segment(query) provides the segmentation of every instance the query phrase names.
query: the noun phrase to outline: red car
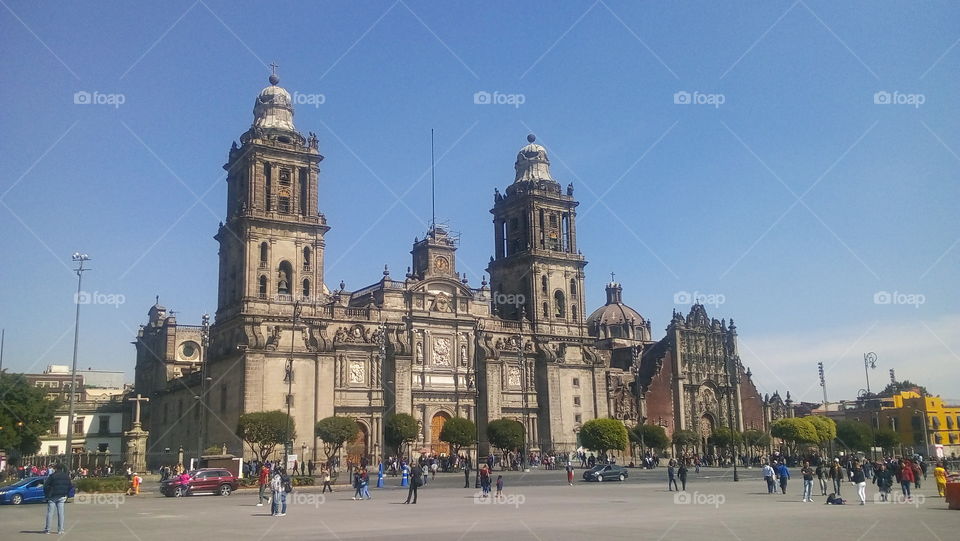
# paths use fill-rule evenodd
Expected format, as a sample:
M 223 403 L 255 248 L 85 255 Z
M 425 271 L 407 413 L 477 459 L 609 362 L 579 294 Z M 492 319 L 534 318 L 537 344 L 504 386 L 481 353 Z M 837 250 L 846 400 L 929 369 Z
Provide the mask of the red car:
M 210 493 L 228 496 L 239 487 L 239 479 L 227 470 L 215 468 L 204 468 L 188 472 L 190 479 L 187 484 L 182 483 L 178 477 L 174 477 L 163 482 L 160 488 L 161 493 L 168 497 L 178 497 L 201 493 Z

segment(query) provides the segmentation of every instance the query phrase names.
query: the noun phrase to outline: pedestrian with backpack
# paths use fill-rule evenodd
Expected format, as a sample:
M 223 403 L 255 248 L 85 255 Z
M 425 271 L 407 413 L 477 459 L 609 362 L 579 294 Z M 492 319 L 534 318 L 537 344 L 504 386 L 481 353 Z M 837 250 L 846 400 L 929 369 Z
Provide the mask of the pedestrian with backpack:
M 411 470 L 408 493 L 405 504 L 417 504 L 417 490 L 423 483 L 423 470 L 419 464 L 415 464 Z M 413 500 L 411 503 L 411 495 Z

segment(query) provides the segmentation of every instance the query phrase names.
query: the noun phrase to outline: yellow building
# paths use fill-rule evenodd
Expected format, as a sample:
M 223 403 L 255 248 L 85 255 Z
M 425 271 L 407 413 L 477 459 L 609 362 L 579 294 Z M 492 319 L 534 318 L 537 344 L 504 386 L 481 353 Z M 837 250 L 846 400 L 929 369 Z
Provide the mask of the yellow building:
M 914 390 L 901 392 L 895 395 L 881 398 L 881 409 L 877 413 L 876 422 L 872 423 L 875 427 L 891 428 L 900 434 L 904 447 L 915 447 L 914 452 L 922 452 L 926 455 L 937 456 L 960 455 L 960 405 L 946 405 L 940 396 L 924 396 Z

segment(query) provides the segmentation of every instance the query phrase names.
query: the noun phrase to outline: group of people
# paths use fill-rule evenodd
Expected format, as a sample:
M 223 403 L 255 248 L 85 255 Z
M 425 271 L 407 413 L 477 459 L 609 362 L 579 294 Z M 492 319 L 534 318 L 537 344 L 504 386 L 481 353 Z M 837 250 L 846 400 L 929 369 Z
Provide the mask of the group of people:
M 817 455 L 813 455 L 802 461 L 800 472 L 803 482 L 802 502 L 813 502 L 814 480 L 818 482 L 821 496 L 827 496 L 827 503 L 836 504 L 846 503 L 841 496 L 841 487 L 847 481 L 856 487 L 859 504 L 865 506 L 867 480 L 872 478 L 872 483 L 876 485 L 881 503 L 889 500 L 894 483 L 899 485 L 904 499 L 908 501 L 912 498 L 911 488 L 919 489 L 922 480 L 927 478 L 928 463 L 918 456 L 913 458 L 887 457 L 875 460 L 863 459 L 851 456 L 835 458 L 829 463 Z M 786 494 L 788 483 L 791 477 L 787 461 L 780 456 L 772 456 L 769 462 L 764 463 L 762 473 L 769 494 L 775 494 L 778 483 L 781 494 Z M 948 474 L 945 461 L 939 461 L 933 469 L 939 495 L 944 496 Z M 828 483 L 832 491 L 828 495 Z
M 292 483 L 284 468 L 268 461 L 261 464 L 258 476 L 258 486 L 259 490 L 257 507 L 262 507 L 265 501 L 271 505 L 271 516 L 280 517 L 286 516 L 287 506 L 287 494 L 292 492 Z

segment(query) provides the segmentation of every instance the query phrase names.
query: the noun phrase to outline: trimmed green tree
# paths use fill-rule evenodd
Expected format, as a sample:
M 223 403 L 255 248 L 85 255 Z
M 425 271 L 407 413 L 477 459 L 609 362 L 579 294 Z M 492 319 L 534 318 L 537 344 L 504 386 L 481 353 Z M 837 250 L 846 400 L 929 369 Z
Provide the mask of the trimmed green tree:
M 59 401 L 48 399 L 45 392 L 41 389 L 30 385 L 22 374 L 14 374 L 0 373 L 0 401 L 3 405 L 0 409 L 0 448 L 23 456 L 35 453 L 40 449 L 40 436 L 46 434 L 53 425 L 56 411 Z
M 284 412 L 278 410 L 257 412 L 240 415 L 236 432 L 237 436 L 249 446 L 262 462 L 266 461 L 275 450 L 277 446 L 296 439 L 296 432 L 294 420 Z
M 742 439 L 742 435 L 738 432 L 725 427 L 718 427 L 713 432 L 709 438 L 709 444 L 726 449 L 734 443 L 739 443 Z
M 865 423 L 854 420 L 843 420 L 837 423 L 837 443 L 848 450 L 857 451 L 869 451 L 873 443 L 874 439 L 870 426 Z
M 658 449 L 662 450 L 670 445 L 670 440 L 667 436 L 664 427 L 657 425 L 650 425 L 644 424 L 635 426 L 629 430 L 629 437 L 632 442 L 638 444 L 642 444 L 645 448 Z
M 678 447 L 681 453 L 688 449 L 696 447 L 700 441 L 699 435 L 693 430 L 686 429 L 684 430 L 678 430 L 674 432 L 672 439 L 672 444 Z
M 396 413 L 387 417 L 385 424 L 385 432 L 386 444 L 392 448 L 399 457 L 402 453 L 403 447 L 408 443 L 416 439 L 419 429 L 419 424 L 411 415 L 403 413 Z
M 461 447 L 471 445 L 476 441 L 477 435 L 477 429 L 475 424 L 468 419 L 460 417 L 455 417 L 446 421 L 439 436 L 440 441 L 448 443 L 451 448 L 451 456 L 458 456 Z
M 346 443 L 355 439 L 360 430 L 355 419 L 351 417 L 337 416 L 332 416 L 319 420 L 315 426 L 315 436 L 323 441 L 324 450 L 328 464 L 332 457 L 336 456 Z
M 775 421 L 771 426 L 771 434 L 787 443 L 790 454 L 796 454 L 798 447 L 803 444 L 816 443 L 818 437 L 816 429 L 813 423 L 805 418 L 785 418 Z
M 817 415 L 812 415 L 803 418 L 810 421 L 815 426 L 817 437 L 816 443 L 822 448 L 828 442 L 836 438 L 837 432 L 837 426 L 835 421 L 826 417 Z
M 605 418 L 591 420 L 583 423 L 580 432 L 580 439 L 583 446 L 596 452 L 601 456 L 605 456 L 608 450 L 625 450 L 629 441 L 626 427 L 622 422 L 615 419 Z
M 500 450 L 501 454 L 505 454 L 509 451 L 518 451 L 524 446 L 524 427 L 518 420 L 502 418 L 488 423 L 486 431 L 487 438 L 490 444 Z
M 881 448 L 886 452 L 889 451 L 893 454 L 892 450 L 901 445 L 902 441 L 899 434 L 893 430 L 888 428 L 884 428 L 874 432 L 873 437 L 873 441 L 874 445 Z

